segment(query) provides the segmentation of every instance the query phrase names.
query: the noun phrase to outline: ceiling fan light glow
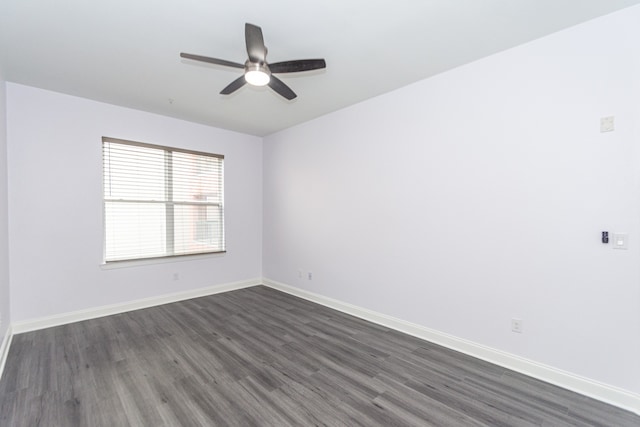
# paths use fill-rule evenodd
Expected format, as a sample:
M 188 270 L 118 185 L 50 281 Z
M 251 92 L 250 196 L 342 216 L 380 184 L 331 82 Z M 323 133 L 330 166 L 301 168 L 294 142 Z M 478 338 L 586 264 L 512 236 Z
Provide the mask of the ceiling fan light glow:
M 270 71 L 266 64 L 261 64 L 247 63 L 245 66 L 245 79 L 248 84 L 255 86 L 264 86 L 268 84 L 270 80 Z
M 245 79 L 248 84 L 255 86 L 264 86 L 268 84 L 270 80 L 270 75 L 262 71 L 254 70 L 252 71 L 247 71 L 245 74 Z

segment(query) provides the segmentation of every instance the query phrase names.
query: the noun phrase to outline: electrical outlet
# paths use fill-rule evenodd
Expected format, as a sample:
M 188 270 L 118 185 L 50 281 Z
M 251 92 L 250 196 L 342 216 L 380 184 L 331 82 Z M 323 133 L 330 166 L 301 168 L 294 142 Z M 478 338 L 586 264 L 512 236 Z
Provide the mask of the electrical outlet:
M 308 280 L 312 280 L 313 274 L 312 272 L 308 272 Z
M 173 276 L 172 277 L 174 281 L 180 280 L 179 279 L 179 273 L 173 273 Z
M 614 233 L 613 238 L 613 248 L 616 249 L 624 249 L 624 250 L 628 249 L 628 240 L 629 238 L 628 233 Z
M 523 320 L 521 319 L 512 318 L 511 321 L 511 328 L 512 332 L 519 333 L 523 333 Z

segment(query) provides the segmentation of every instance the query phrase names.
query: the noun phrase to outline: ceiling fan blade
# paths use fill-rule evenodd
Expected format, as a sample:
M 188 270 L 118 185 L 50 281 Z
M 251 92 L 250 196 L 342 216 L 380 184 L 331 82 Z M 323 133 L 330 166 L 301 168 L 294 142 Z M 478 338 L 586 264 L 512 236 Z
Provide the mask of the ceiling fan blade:
M 244 69 L 244 65 L 230 61 L 214 58 L 203 56 L 186 53 L 180 53 L 180 56 L 183 58 L 204 62 L 225 66 Z
M 238 78 L 232 82 L 220 92 L 220 94 L 227 95 L 232 93 L 239 89 L 246 84 L 246 79 L 245 81 L 244 75 L 243 75 Z
M 273 90 L 288 100 L 292 100 L 298 96 L 283 82 L 275 76 L 271 75 L 270 80 L 268 84 Z
M 266 61 L 266 48 L 264 44 L 263 36 L 261 28 L 255 25 L 246 22 L 245 27 L 245 38 L 247 51 L 249 60 L 254 63 L 261 63 Z
M 269 64 L 269 68 L 272 73 L 287 73 L 307 71 L 326 68 L 326 63 L 324 59 L 308 59 L 306 60 L 298 60 L 286 61 Z

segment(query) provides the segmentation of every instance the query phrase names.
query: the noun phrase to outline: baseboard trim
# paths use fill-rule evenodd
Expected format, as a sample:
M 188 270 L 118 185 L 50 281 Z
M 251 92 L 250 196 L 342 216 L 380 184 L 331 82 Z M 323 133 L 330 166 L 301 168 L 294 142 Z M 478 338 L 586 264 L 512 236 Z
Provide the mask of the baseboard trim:
M 126 312 L 180 301 L 195 298 L 241 289 L 262 284 L 260 278 L 213 286 L 158 296 L 117 304 L 108 305 L 45 317 L 12 323 L 13 334 L 18 334 L 47 328 Z
M 13 336 L 12 326 L 9 325 L 6 332 L 1 344 L 0 345 L 0 380 L 2 377 L 10 346 Z
M 262 284 L 284 292 L 337 310 L 363 319 L 422 339 L 506 368 L 598 400 L 635 413 L 640 415 L 640 395 L 606 384 L 505 352 L 466 340 L 419 325 L 317 294 L 263 277 Z

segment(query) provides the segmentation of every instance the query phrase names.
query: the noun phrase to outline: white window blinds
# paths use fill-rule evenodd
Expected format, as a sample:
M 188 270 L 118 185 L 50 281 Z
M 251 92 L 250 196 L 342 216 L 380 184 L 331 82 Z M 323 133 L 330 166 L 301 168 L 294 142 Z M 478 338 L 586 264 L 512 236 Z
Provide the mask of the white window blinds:
M 103 142 L 103 157 L 105 256 L 105 262 L 207 253 L 224 252 L 223 177 L 224 156 L 114 139 L 104 137 Z

